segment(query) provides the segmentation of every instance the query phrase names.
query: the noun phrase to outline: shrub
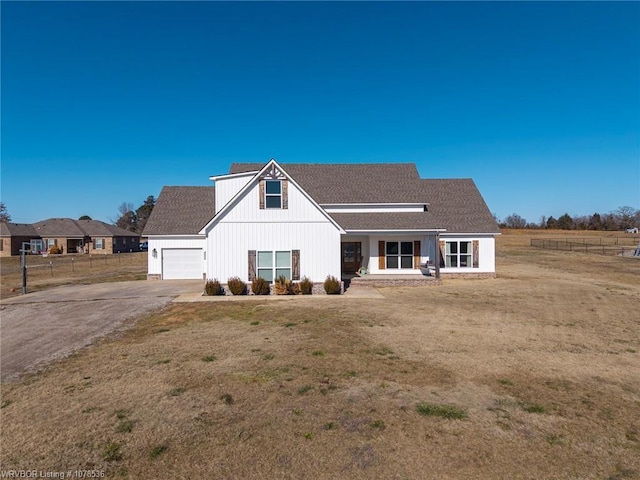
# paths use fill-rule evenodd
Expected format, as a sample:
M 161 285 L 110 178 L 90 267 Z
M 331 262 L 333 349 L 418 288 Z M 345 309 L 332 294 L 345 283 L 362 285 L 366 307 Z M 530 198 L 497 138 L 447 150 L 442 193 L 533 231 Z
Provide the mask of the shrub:
M 62 248 L 56 245 L 53 245 L 49 250 L 49 254 L 61 254 L 62 252 Z
M 339 280 L 332 276 L 328 276 L 324 282 L 324 289 L 327 294 L 341 294 L 341 284 Z
M 299 283 L 299 288 L 300 292 L 304 295 L 308 295 L 312 294 L 313 284 L 313 282 L 307 277 L 305 275 Z
M 296 295 L 299 291 L 298 285 L 285 277 L 286 276 L 280 275 L 276 280 L 274 284 L 274 292 L 278 295 Z
M 227 284 L 229 289 L 233 295 L 247 295 L 247 287 L 246 283 L 242 281 L 239 277 L 233 277 L 228 279 L 228 283 Z
M 220 283 L 217 279 L 212 280 L 208 280 L 205 284 L 205 294 L 208 296 L 220 295 L 224 295 L 224 291 Z
M 270 295 L 270 286 L 268 281 L 261 277 L 256 277 L 252 282 L 252 292 L 256 295 Z

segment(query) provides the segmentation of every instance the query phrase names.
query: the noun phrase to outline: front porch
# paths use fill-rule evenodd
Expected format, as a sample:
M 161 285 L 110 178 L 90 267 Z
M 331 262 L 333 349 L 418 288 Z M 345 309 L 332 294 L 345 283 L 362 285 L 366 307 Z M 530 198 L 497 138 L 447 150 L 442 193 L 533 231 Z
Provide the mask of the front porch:
M 343 279 L 345 286 L 345 290 L 352 286 L 390 287 L 403 286 L 435 286 L 441 284 L 441 279 L 431 275 L 399 274 L 371 274 L 360 276 L 349 274 L 343 274 Z

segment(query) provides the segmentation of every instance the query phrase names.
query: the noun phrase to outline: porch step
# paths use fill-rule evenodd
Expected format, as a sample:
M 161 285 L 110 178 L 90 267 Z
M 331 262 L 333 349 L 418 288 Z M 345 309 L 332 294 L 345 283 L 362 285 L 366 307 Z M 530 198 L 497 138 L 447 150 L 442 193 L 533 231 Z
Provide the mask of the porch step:
M 345 280 L 345 283 L 350 282 L 348 286 L 362 286 L 383 287 L 406 286 L 433 286 L 441 284 L 441 279 L 430 276 L 414 276 L 390 275 L 386 276 L 370 275 L 369 276 L 359 277 L 355 277 L 350 280 Z

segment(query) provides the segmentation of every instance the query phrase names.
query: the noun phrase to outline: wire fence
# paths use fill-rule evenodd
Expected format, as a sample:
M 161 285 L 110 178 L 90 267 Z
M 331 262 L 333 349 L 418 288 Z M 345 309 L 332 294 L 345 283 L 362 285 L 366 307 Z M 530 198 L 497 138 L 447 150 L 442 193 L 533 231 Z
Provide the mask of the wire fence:
M 640 246 L 637 238 L 631 237 L 594 237 L 586 239 L 575 238 L 567 239 L 535 238 L 531 238 L 530 246 L 539 248 L 597 254 L 612 256 L 623 256 L 627 257 L 640 256 Z
M 147 252 L 135 252 L 131 253 L 122 253 L 95 255 L 96 254 L 42 255 L 26 255 L 27 272 L 29 277 L 35 277 L 78 276 L 121 271 L 146 270 L 147 260 Z M 0 274 L 5 277 L 21 274 L 21 258 L 17 256 L 1 258 L 0 269 Z

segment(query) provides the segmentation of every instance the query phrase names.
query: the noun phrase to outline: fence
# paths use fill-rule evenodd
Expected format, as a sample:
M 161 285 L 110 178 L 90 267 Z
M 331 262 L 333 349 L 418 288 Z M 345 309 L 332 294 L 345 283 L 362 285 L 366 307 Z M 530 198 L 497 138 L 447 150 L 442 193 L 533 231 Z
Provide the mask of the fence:
M 72 281 L 80 281 L 112 277 L 118 277 L 123 275 L 142 274 L 146 273 L 147 267 L 147 252 L 135 252 L 98 255 L 89 254 L 51 255 L 45 256 L 37 255 L 26 255 L 28 286 L 37 283 L 43 283 L 54 284 L 65 279 Z M 22 274 L 21 265 L 21 260 L 19 256 L 0 258 L 0 274 L 3 288 L 20 287 Z
M 568 239 L 531 238 L 530 245 L 538 248 L 589 253 L 613 256 L 634 256 L 639 247 L 637 243 L 638 239 L 634 237 L 594 237 L 587 239 L 572 238 Z

